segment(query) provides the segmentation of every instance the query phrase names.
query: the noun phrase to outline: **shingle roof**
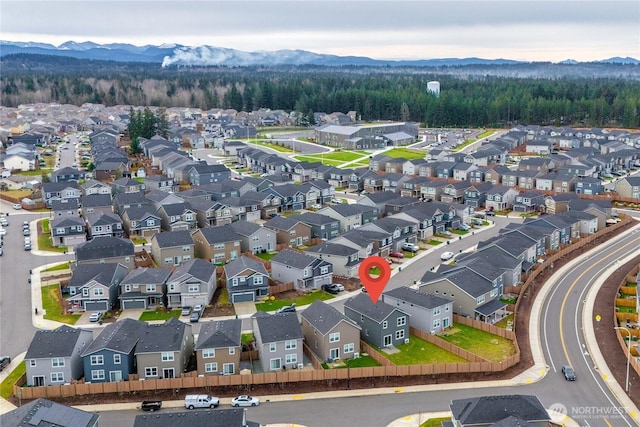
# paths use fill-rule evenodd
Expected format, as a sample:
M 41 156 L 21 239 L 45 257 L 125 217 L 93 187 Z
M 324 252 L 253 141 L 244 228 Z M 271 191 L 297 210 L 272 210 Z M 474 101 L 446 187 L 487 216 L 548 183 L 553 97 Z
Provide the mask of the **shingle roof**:
M 118 223 L 122 223 L 122 219 L 118 215 L 111 213 L 106 213 L 102 212 L 100 213 L 88 214 L 86 218 L 87 223 L 91 226 L 113 224 Z
M 272 264 L 274 262 L 290 266 L 297 269 L 302 269 L 308 266 L 314 262 L 317 258 L 313 256 L 300 252 L 288 249 L 283 249 L 271 259 Z
M 206 348 L 237 347 L 241 345 L 242 325 L 242 319 L 229 319 L 220 321 L 208 322 L 203 324 L 198 335 L 198 340 L 195 346 L 196 351 Z
M 354 254 L 358 252 L 358 249 L 352 248 L 348 246 L 337 243 L 326 242 L 312 247 L 307 251 L 311 253 L 326 254 L 341 256 L 349 256 Z
M 216 274 L 216 266 L 200 258 L 196 258 L 187 262 L 186 262 L 177 268 L 171 275 L 167 281 L 170 282 L 179 278 L 184 275 L 190 275 L 206 283 Z
M 357 328 L 362 329 L 355 322 L 332 306 L 319 300 L 317 300 L 301 312 L 301 317 L 306 320 L 323 335 L 325 335 L 333 329 L 338 324 L 342 321 L 344 321 Z
M 230 262 L 224 266 L 224 269 L 226 277 L 229 278 L 233 277 L 245 270 L 250 269 L 256 272 L 264 275 L 268 275 L 266 268 L 263 263 L 243 255 L 238 258 Z
M 226 226 L 206 227 L 199 230 L 205 238 L 208 243 L 221 243 L 237 241 L 241 240 L 239 235 L 235 231 L 231 226 L 225 225 Z
M 166 231 L 157 233 L 152 236 L 152 241 L 155 239 L 157 243 L 160 248 L 165 248 L 181 246 L 193 245 L 194 243 L 192 239 L 191 234 L 188 230 L 181 230 L 179 231 Z
M 379 323 L 389 317 L 397 308 L 379 300 L 376 304 L 373 303 L 368 295 L 360 293 L 360 294 L 345 301 L 344 306 L 345 308 L 349 308 L 354 311 Z
M 544 407 L 536 396 L 526 395 L 502 395 L 500 396 L 488 396 L 476 398 L 462 399 L 453 400 L 450 405 L 450 408 L 454 419 L 458 421 L 463 425 L 488 425 L 502 420 L 507 417 L 512 416 L 529 421 L 534 421 L 551 420 Z
M 237 233 L 242 236 L 250 236 L 262 228 L 261 226 L 255 223 L 242 220 L 230 223 L 231 228 Z
M 296 313 L 281 313 L 272 315 L 260 311 L 253 315 L 263 343 L 279 342 L 280 341 L 302 339 L 303 335 L 298 318 Z
M 135 355 L 146 353 L 156 353 L 164 351 L 179 351 L 182 347 L 182 341 L 187 325 L 181 321 L 173 317 L 162 324 L 152 324 L 147 326 L 142 332 L 135 351 Z
M 25 355 L 25 359 L 32 359 L 58 357 L 69 357 L 73 354 L 74 347 L 81 334 L 82 330 L 63 325 L 53 330 L 37 330 L 33 338 Z
M 71 278 L 69 281 L 69 286 L 76 287 L 82 286 L 92 280 L 104 285 L 109 286 L 119 266 L 122 268 L 124 267 L 117 263 L 106 263 L 104 264 L 79 264 L 73 269 Z
M 89 260 L 105 258 L 110 258 L 126 256 L 133 256 L 135 251 L 134 245 L 131 240 L 114 237 L 105 236 L 105 237 L 96 238 L 90 241 L 76 247 L 75 252 L 77 261 Z
M 333 218 L 326 215 L 316 213 L 312 212 L 306 212 L 295 216 L 298 221 L 302 222 L 308 225 L 324 225 L 333 223 L 339 221 Z
M 229 409 L 202 410 L 167 413 L 160 413 L 136 415 L 133 427 L 155 427 L 159 426 L 184 427 L 258 427 L 261 425 L 250 421 L 246 421 L 245 416 L 246 409 L 235 408 Z
M 277 230 L 289 230 L 294 227 L 300 222 L 295 215 L 291 217 L 286 217 L 278 216 L 271 219 L 264 223 L 264 226 Z
M 156 268 L 138 267 L 127 274 L 127 276 L 122 280 L 120 284 L 137 284 L 141 285 L 152 284 L 165 284 L 172 272 L 171 268 Z
M 404 286 L 402 286 L 383 293 L 383 299 L 387 295 L 418 306 L 431 309 L 444 305 L 450 302 L 448 299 L 438 296 L 430 294 Z
M 108 324 L 84 351 L 80 354 L 83 357 L 104 349 L 107 349 L 118 353 L 129 354 L 136 345 L 141 334 L 148 325 L 146 322 L 139 321 L 128 318 L 116 322 Z
M 38 398 L 4 414 L 0 415 L 0 425 L 6 426 L 23 427 L 92 427 L 97 425 L 99 415 L 81 410 L 73 407 L 61 404 L 42 398 Z

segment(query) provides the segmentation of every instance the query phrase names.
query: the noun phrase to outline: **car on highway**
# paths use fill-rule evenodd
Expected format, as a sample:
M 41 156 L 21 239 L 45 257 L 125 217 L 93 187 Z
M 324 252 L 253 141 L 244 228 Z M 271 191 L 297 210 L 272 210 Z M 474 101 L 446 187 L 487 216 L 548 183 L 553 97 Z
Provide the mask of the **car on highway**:
M 322 290 L 326 292 L 334 295 L 340 293 L 341 291 L 335 284 L 331 284 L 329 285 L 324 285 L 322 286 Z
M 7 232 L 5 228 L 1 227 L 0 228 L 0 236 L 2 236 L 6 235 Z
M 389 255 L 390 257 L 395 258 L 401 259 L 404 258 L 404 254 L 401 252 L 390 252 Z
M 276 311 L 277 314 L 282 313 L 286 313 L 291 312 L 295 313 L 296 311 L 296 304 L 294 303 L 290 304 L 292 305 L 284 306 L 282 307 L 277 310 Z
M 248 406 L 256 406 L 260 404 L 259 398 L 246 395 L 241 395 L 236 397 L 231 400 L 231 404 L 233 407 Z
M 181 312 L 181 316 L 189 316 L 191 313 L 192 306 L 183 306 Z
M 572 367 L 568 365 L 564 365 L 561 370 L 564 376 L 567 381 L 574 381 L 576 380 L 576 376 L 575 372 Z
M 441 260 L 443 261 L 447 261 L 453 258 L 455 253 L 448 251 L 441 254 Z
M 10 364 L 11 360 L 12 359 L 8 356 L 4 356 L 0 357 L 0 371 L 1 371 Z

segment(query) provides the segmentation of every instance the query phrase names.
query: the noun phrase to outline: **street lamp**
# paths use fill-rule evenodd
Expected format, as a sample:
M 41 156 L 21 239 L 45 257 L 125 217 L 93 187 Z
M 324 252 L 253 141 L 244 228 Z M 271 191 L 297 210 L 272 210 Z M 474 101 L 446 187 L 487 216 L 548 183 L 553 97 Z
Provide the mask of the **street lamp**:
M 626 331 L 628 339 L 627 340 L 627 362 L 626 375 L 625 390 L 628 395 L 629 391 L 629 371 L 630 359 L 631 337 L 630 330 L 625 327 L 614 327 L 615 330 L 619 330 L 621 329 Z

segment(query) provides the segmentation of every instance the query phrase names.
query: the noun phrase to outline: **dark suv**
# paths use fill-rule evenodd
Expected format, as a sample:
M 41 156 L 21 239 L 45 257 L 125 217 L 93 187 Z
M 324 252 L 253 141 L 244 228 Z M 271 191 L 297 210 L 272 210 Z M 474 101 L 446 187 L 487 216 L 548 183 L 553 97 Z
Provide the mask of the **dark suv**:
M 0 357 L 0 371 L 1 371 L 10 364 L 11 360 L 12 359 L 8 356 L 4 356 Z
M 337 294 L 341 292 L 341 289 L 337 286 L 335 284 L 332 284 L 328 285 L 323 285 L 322 288 L 325 292 L 332 294 Z
M 576 379 L 576 375 L 574 370 L 568 365 L 564 365 L 562 368 L 562 372 L 564 376 L 567 381 L 575 381 Z

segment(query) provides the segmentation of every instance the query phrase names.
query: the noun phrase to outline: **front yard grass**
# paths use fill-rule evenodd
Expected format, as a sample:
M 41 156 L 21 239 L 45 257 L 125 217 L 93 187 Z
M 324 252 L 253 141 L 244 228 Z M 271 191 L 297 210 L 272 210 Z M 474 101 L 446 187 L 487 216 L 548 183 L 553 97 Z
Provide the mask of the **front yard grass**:
M 420 425 L 419 427 L 440 427 L 442 424 L 442 422 L 451 421 L 451 417 L 444 417 L 440 418 L 433 418 L 429 419 Z
M 41 273 L 58 271 L 70 269 L 71 262 L 69 260 L 68 262 L 64 262 L 60 264 L 53 266 L 41 271 Z
M 277 252 L 273 252 L 269 253 L 270 252 L 264 252 L 266 253 L 262 253 L 256 254 L 256 256 L 266 261 L 268 261 L 276 255 L 277 255 Z
M 487 332 L 464 325 L 455 323 L 453 327 L 452 331 L 445 335 L 440 336 L 445 340 L 455 345 L 471 352 L 485 359 L 492 361 L 501 361 L 515 354 L 515 348 L 513 342 L 509 340 Z
M 273 301 L 268 301 L 257 303 L 255 304 L 257 309 L 261 311 L 271 311 L 276 310 L 282 307 L 290 305 L 295 302 L 297 307 L 308 305 L 317 300 L 325 301 L 333 298 L 334 296 L 323 291 L 317 290 L 305 295 L 294 299 L 295 300 L 280 299 L 276 299 Z
M 394 148 L 390 150 L 383 152 L 382 155 L 387 156 L 394 158 L 402 157 L 408 160 L 424 159 L 427 153 L 424 151 L 413 150 L 411 149 L 399 147 L 400 148 Z
M 50 320 L 72 325 L 76 323 L 81 316 L 80 314 L 63 314 L 63 304 L 66 302 L 62 299 L 59 288 L 59 284 L 50 285 L 41 287 L 41 291 L 43 308 L 45 310 L 44 319 Z
M 162 309 L 157 309 L 153 311 L 144 311 L 139 318 L 140 322 L 141 321 L 167 320 L 173 317 L 176 318 L 180 318 L 181 309 L 176 309 L 169 311 Z
M 443 242 L 439 240 L 432 239 L 427 242 L 428 245 L 433 245 L 433 246 L 442 244 Z
M 13 393 L 13 385 L 17 382 L 20 377 L 26 373 L 26 363 L 27 362 L 23 361 L 10 373 L 0 385 L 0 396 L 5 399 L 9 399 Z
M 438 363 L 465 363 L 469 361 L 422 339 L 412 335 L 408 344 L 401 344 L 396 346 L 400 353 L 388 354 L 378 350 L 380 354 L 392 362 L 397 365 L 437 364 Z

